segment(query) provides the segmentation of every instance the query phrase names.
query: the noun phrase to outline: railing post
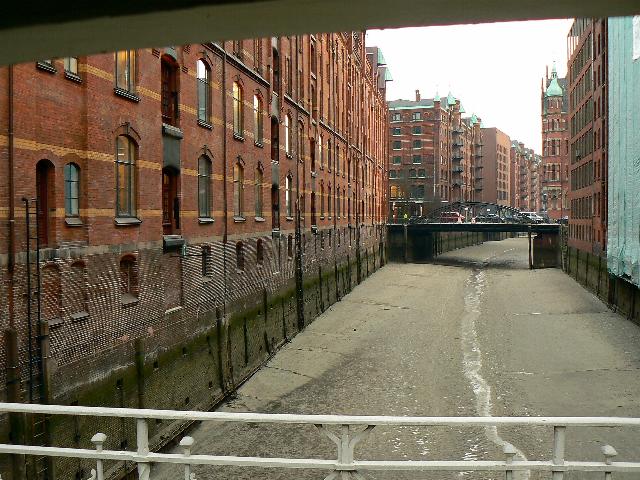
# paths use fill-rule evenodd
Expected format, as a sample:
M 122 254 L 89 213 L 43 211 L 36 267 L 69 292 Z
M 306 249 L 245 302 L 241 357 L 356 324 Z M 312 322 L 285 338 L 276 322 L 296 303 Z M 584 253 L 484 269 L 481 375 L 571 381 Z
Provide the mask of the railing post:
M 553 464 L 560 466 L 564 464 L 565 450 L 565 442 L 566 426 L 554 426 L 553 456 Z M 552 480 L 563 480 L 564 476 L 564 472 L 560 471 L 552 470 Z
M 97 433 L 91 438 L 91 442 L 95 445 L 97 453 L 103 451 L 103 445 L 106 440 L 107 436 L 103 433 Z M 104 480 L 103 459 L 96 459 L 96 480 Z
M 508 443 L 503 446 L 503 452 L 506 457 L 506 464 L 510 465 L 513 463 L 513 459 L 516 453 L 516 450 L 514 446 Z M 505 476 L 506 480 L 513 480 L 513 470 L 505 470 Z
M 183 455 L 187 458 L 191 455 L 191 449 L 194 443 L 194 439 L 189 436 L 185 436 L 179 443 L 180 447 L 182 447 L 183 451 Z M 191 465 L 192 464 L 186 463 L 184 465 L 184 480 L 192 480 Z
M 611 445 L 606 445 L 600 448 L 602 452 L 605 457 L 605 465 L 612 465 L 612 461 L 615 456 L 617 456 L 617 452 Z M 605 480 L 612 480 L 612 471 L 605 471 L 605 477 L 604 475 Z
M 146 419 L 142 418 L 138 418 L 136 421 L 136 431 L 137 451 L 138 457 L 146 457 L 149 452 L 149 438 L 148 425 Z M 143 459 L 137 459 L 138 477 L 139 480 L 149 480 L 150 474 L 150 465 L 148 461 Z

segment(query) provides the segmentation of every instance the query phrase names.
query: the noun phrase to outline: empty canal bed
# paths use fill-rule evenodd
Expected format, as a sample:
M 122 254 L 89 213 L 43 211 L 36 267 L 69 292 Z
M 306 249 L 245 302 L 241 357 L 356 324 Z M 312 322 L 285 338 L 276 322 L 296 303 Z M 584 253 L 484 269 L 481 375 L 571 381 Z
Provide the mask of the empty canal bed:
M 640 416 L 640 328 L 613 312 L 559 269 L 527 270 L 527 238 L 515 238 L 466 248 L 438 257 L 438 264 L 391 264 L 378 271 L 313 322 L 238 390 L 236 397 L 223 405 L 220 411 L 305 414 L 424 416 Z M 461 425 L 453 427 L 378 426 L 355 448 L 355 460 L 502 460 L 506 443 L 515 446 L 515 460 L 550 460 L 552 455 L 552 427 L 489 427 Z M 195 440 L 191 453 L 264 457 L 336 459 L 336 446 L 313 425 L 275 425 L 202 422 L 188 432 Z M 566 459 L 602 461 L 601 445 L 612 444 L 618 452 L 617 461 L 640 459 L 640 429 L 628 428 L 568 428 L 566 434 Z M 194 466 L 196 479 L 324 479 L 330 472 L 310 469 L 291 470 L 248 467 Z M 504 478 L 504 472 L 442 472 L 362 471 L 364 478 L 466 478 L 493 479 Z M 183 478 L 182 466 L 153 465 L 153 480 Z M 515 479 L 551 478 L 550 473 L 518 472 Z M 603 478 L 603 474 L 566 473 L 568 479 Z M 616 474 L 615 478 L 632 478 L 631 474 Z

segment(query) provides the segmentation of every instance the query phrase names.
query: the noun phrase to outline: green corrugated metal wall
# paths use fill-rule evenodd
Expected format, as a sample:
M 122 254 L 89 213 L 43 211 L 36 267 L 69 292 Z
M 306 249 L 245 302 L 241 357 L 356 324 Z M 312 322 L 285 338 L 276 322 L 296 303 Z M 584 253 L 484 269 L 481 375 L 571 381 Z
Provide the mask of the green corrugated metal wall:
M 636 30 L 635 34 L 640 37 L 640 21 L 631 17 L 617 17 L 608 19 L 609 98 L 609 123 L 608 228 L 608 245 L 607 252 L 609 272 L 628 280 L 640 287 L 640 59 L 634 59 L 634 23 Z M 640 49 L 640 45 L 636 45 L 636 51 Z M 640 40 L 636 37 L 637 44 Z

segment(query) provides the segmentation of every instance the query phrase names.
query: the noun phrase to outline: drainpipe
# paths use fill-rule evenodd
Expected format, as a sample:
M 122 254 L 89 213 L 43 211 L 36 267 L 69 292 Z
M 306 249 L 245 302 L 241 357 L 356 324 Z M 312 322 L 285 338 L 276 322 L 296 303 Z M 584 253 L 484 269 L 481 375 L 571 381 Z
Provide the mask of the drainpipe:
M 7 177 L 8 181 L 9 201 L 9 216 L 8 225 L 9 229 L 8 248 L 8 274 L 9 272 L 8 293 L 9 320 L 11 329 L 15 327 L 14 310 L 14 281 L 13 281 L 15 266 L 15 194 L 14 171 L 14 118 L 13 65 L 8 65 L 8 173 Z

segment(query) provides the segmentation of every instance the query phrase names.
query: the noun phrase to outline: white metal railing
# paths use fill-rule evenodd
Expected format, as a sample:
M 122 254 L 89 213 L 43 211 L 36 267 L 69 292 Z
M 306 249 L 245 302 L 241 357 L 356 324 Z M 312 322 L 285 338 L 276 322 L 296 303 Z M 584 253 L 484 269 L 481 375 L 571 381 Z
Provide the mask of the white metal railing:
M 485 471 L 504 472 L 506 480 L 512 480 L 515 471 L 540 471 L 553 472 L 553 480 L 562 480 L 566 471 L 603 472 L 605 480 L 611 480 L 614 472 L 629 472 L 640 474 L 640 462 L 614 462 L 617 453 L 611 445 L 601 447 L 602 461 L 570 461 L 565 459 L 566 427 L 640 427 L 640 418 L 602 417 L 407 417 L 373 416 L 309 415 L 184 411 L 0 403 L 0 413 L 5 412 L 102 417 L 128 418 L 136 421 L 136 451 L 105 450 L 103 446 L 107 437 L 102 433 L 96 433 L 91 440 L 96 449 L 67 448 L 6 444 L 0 444 L 0 454 L 12 454 L 78 458 L 95 460 L 96 466 L 90 479 L 104 480 L 103 460 L 136 462 L 140 480 L 150 480 L 151 464 L 164 463 L 184 465 L 184 480 L 195 480 L 192 465 L 204 465 L 296 469 L 316 469 L 328 471 L 324 480 L 356 478 L 363 478 L 359 472 L 372 471 Z M 475 427 L 496 428 L 502 426 L 547 426 L 553 429 L 553 454 L 550 460 L 536 461 L 516 459 L 517 449 L 508 443 L 503 448 L 504 460 L 355 460 L 354 455 L 355 446 L 369 435 L 376 426 L 404 426 Z M 149 452 L 148 419 L 195 421 L 313 425 L 337 446 L 337 458 L 329 459 L 224 456 L 218 455 L 196 455 L 191 453 L 194 439 L 186 435 L 180 442 L 182 454 Z

